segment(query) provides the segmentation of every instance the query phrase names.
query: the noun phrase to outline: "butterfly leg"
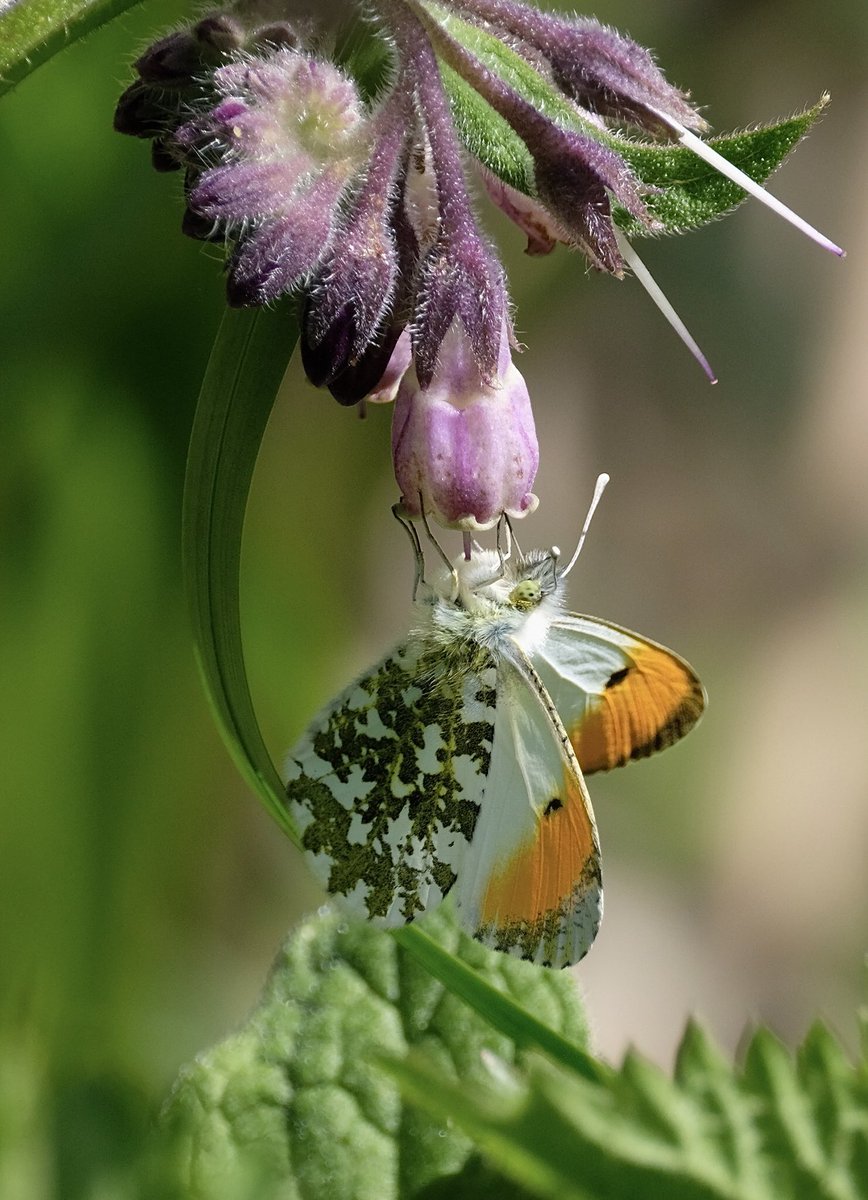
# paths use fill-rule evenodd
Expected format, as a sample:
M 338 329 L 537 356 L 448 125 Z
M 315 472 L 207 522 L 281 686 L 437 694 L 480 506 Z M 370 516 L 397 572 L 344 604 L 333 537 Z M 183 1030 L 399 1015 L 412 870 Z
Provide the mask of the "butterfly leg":
M 419 500 L 421 519 L 428 539 L 448 570 L 452 583 L 452 599 L 457 597 L 459 589 L 458 573 L 443 548 L 434 535 L 429 525 L 420 493 Z
M 496 529 L 496 549 L 499 560 L 499 565 L 497 570 L 492 576 L 477 584 L 477 588 L 487 587 L 503 578 L 505 574 L 506 564 L 512 554 L 512 536 L 511 527 L 506 513 L 502 513 Z M 507 547 L 505 552 L 502 543 L 502 531 L 505 526 L 507 533 Z
M 403 515 L 400 503 L 392 505 L 392 514 L 407 533 L 410 539 L 414 554 L 415 572 L 412 596 L 414 603 L 420 586 L 425 586 L 424 571 L 424 555 L 419 537 L 416 529 L 411 522 Z

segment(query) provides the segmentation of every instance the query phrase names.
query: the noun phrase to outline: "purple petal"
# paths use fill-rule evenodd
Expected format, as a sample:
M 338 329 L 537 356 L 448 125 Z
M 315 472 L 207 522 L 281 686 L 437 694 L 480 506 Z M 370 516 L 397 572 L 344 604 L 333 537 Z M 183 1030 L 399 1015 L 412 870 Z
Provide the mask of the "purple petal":
M 334 227 L 335 209 L 344 181 L 335 173 L 326 172 L 308 189 L 299 193 L 281 217 L 267 220 L 238 243 L 228 267 L 227 298 L 232 307 L 240 307 L 265 303 L 295 288 L 313 269 L 330 244 Z
M 283 161 L 261 163 L 241 161 L 205 172 L 189 196 L 190 207 L 201 215 L 226 221 L 241 221 L 283 213 L 292 203 L 298 188 L 298 171 L 293 169 L 293 164 Z

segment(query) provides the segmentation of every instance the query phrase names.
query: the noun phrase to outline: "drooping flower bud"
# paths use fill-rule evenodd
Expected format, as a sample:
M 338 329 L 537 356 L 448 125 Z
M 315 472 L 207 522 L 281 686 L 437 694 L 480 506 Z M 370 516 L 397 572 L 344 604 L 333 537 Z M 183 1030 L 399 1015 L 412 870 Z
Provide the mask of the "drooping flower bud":
M 209 77 L 229 56 L 255 44 L 260 31 L 248 28 L 236 14 L 228 11 L 215 11 L 203 17 L 188 29 L 176 30 L 159 39 L 144 51 L 134 64 L 139 78 L 126 89 L 118 101 L 114 118 L 114 128 L 119 132 L 141 138 L 153 139 L 153 164 L 158 171 L 179 170 L 183 163 L 171 141 L 171 135 L 186 118 L 191 107 L 201 104 L 210 94 Z
M 376 362 L 386 363 L 406 321 L 396 317 L 396 307 L 409 308 L 409 291 L 419 246 L 404 214 L 404 194 L 409 152 L 407 126 L 413 110 L 399 83 L 372 119 L 372 151 L 331 247 L 311 279 L 301 322 L 301 353 L 306 372 L 316 386 L 330 385 L 343 375 L 351 386 L 340 391 L 341 403 L 355 403 L 361 395 L 348 399 L 357 389 L 357 382 L 367 381 Z M 358 381 L 350 383 L 350 378 L 358 374 Z
M 511 359 L 506 322 L 502 326 L 501 349 L 495 384 L 484 383 L 467 335 L 457 319 L 445 335 L 431 385 L 423 390 L 412 367 L 403 378 L 395 404 L 392 431 L 393 461 L 404 513 L 414 518 L 424 514 L 443 526 L 472 532 L 492 528 L 504 513 L 515 519 L 534 511 L 538 502 L 531 490 L 540 458 L 529 395 L 524 380 Z
M 519 0 L 377 0 L 374 9 L 391 64 L 362 69 L 357 84 L 346 72 L 366 59 L 341 51 L 342 68 L 324 58 L 324 46 L 337 44 L 319 28 L 330 0 L 299 0 L 289 24 L 279 0 L 223 0 L 228 6 L 158 40 L 135 63 L 138 76 L 118 102 L 114 123 L 120 132 L 152 140 L 152 163 L 158 171 L 184 170 L 188 206 L 181 227 L 189 235 L 227 248 L 228 300 L 233 305 L 263 305 L 284 294 L 301 292 L 301 357 L 310 380 L 350 406 L 377 391 L 403 330 L 410 332 L 417 384 L 430 389 L 449 330 L 461 330 L 483 383 L 496 389 L 502 324 L 508 320 L 508 287 L 497 253 L 478 227 L 465 177 L 466 151 L 474 158 L 493 200 L 527 235 L 530 254 L 548 254 L 559 241 L 581 250 L 594 267 L 621 278 L 630 268 L 713 379 L 709 366 L 627 238 L 696 227 L 735 207 L 744 191 L 755 196 L 837 256 L 844 251 L 773 197 L 746 170 L 764 178 L 816 116 L 822 104 L 786 122 L 711 145 L 696 136 L 707 126 L 687 94 L 667 81 L 646 49 L 592 20 L 563 17 Z M 708 176 L 707 165 L 738 186 L 725 188 Z
M 668 135 L 668 128 L 660 119 L 661 109 L 691 129 L 704 130 L 706 124 L 685 93 L 668 82 L 648 51 L 630 39 L 590 19 L 577 19 L 539 10 L 518 0 L 459 0 L 460 7 L 489 23 L 512 39 L 518 39 L 547 59 L 555 78 L 564 91 L 586 109 L 656 134 Z
M 221 100 L 212 110 L 187 122 L 177 131 L 174 141 L 192 160 L 198 151 L 204 168 L 187 196 L 189 208 L 196 217 L 209 219 L 236 234 L 236 244 L 228 266 L 227 296 L 232 305 L 261 304 L 295 288 L 328 251 L 336 225 L 338 203 L 347 184 L 369 150 L 368 121 L 356 87 L 335 65 L 284 46 L 263 58 L 251 58 L 226 65 L 215 72 L 212 80 Z

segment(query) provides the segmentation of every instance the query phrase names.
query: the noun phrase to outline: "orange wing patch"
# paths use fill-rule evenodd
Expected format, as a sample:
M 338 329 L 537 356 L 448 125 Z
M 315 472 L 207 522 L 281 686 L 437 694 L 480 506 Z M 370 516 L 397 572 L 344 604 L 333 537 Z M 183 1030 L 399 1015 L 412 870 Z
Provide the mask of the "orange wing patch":
M 578 779 L 567 771 L 561 795 L 551 797 L 538 819 L 536 835 L 532 841 L 524 843 L 499 871 L 493 874 L 486 888 L 481 907 L 481 925 L 501 928 L 520 926 L 528 930 L 546 922 L 546 918 L 557 915 L 559 920 L 588 869 L 598 873 L 598 851 L 595 832 Z
M 613 673 L 602 692 L 593 698 L 583 716 L 568 728 L 569 737 L 584 774 L 619 766 L 634 758 L 647 756 L 670 745 L 684 735 L 697 721 L 705 706 L 704 692 L 698 679 L 684 662 L 667 651 L 649 644 L 638 643 L 630 649 L 631 664 Z

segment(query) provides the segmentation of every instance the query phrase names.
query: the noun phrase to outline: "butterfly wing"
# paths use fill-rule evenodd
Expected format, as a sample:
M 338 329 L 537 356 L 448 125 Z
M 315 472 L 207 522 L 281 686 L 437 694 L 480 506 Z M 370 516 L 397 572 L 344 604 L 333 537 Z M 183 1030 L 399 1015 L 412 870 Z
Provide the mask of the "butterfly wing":
M 566 733 L 543 684 L 529 659 L 516 645 L 514 654 L 499 661 L 493 748 L 482 808 L 456 889 L 458 910 L 463 924 L 480 942 L 547 966 L 564 967 L 581 959 L 593 943 L 603 911 L 598 837 L 587 790 Z
M 403 644 L 338 696 L 314 721 L 285 761 L 287 804 L 316 874 L 332 894 L 345 898 L 359 914 L 387 925 L 401 924 L 440 902 L 454 884 L 476 826 L 493 741 L 495 672 L 493 663 L 474 662 L 474 670 L 441 672 L 429 669 L 419 640 Z
M 552 623 L 544 643 L 532 653 L 534 663 L 562 719 L 584 774 L 612 768 L 672 745 L 697 722 L 705 706 L 705 691 L 690 665 L 669 650 L 620 627 L 586 616 L 568 615 Z

